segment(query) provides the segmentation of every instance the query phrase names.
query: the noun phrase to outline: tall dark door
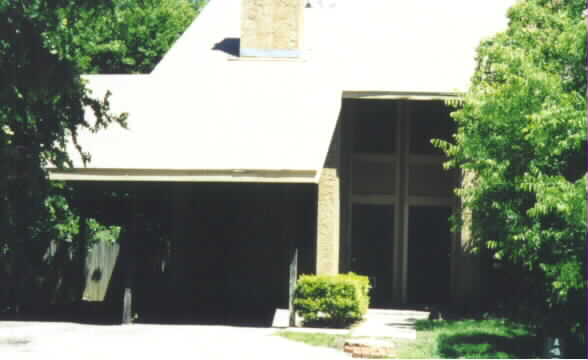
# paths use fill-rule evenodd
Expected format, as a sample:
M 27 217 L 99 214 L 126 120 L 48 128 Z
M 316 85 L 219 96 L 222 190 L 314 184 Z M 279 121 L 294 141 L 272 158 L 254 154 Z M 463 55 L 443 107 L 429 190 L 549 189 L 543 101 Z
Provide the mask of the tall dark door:
M 450 224 L 448 220 L 451 214 L 451 207 L 423 206 L 412 206 L 409 211 L 408 238 L 408 302 L 412 304 L 443 304 L 448 302 L 450 287 L 450 262 L 451 240 Z
M 370 307 L 390 307 L 392 296 L 393 251 L 394 231 L 394 205 L 376 205 L 354 204 L 352 210 L 353 214 L 352 221 L 352 249 L 351 270 L 359 274 L 369 276 L 372 284 Z

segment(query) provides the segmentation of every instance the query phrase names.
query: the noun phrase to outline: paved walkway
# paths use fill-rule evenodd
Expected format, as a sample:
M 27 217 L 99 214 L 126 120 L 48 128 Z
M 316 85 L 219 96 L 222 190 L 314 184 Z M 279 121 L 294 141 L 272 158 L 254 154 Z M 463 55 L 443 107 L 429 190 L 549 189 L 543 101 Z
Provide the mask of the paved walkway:
M 416 336 L 415 321 L 422 319 L 427 319 L 430 313 L 426 311 L 408 310 L 376 309 L 369 309 L 364 320 L 350 330 L 310 328 L 289 328 L 290 331 L 303 332 L 317 332 L 321 333 L 350 335 L 355 338 L 362 337 L 393 338 L 397 338 L 415 340 Z
M 415 324 L 416 320 L 425 319 L 429 318 L 429 312 L 425 311 L 405 310 L 373 309 L 369 309 L 365 320 L 356 327 L 351 330 L 352 337 L 384 337 L 410 339 L 416 340 L 416 333 Z

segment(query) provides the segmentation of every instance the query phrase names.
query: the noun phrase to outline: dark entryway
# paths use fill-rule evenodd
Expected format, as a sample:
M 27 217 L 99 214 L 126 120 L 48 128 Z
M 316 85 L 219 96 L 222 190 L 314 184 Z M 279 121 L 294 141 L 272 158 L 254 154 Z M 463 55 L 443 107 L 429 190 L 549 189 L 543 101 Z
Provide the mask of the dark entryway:
M 448 220 L 453 209 L 446 207 L 424 206 L 414 206 L 409 208 L 408 250 L 408 302 L 412 304 L 445 304 L 449 301 L 450 281 L 449 276 L 450 270 L 451 234 Z
M 392 289 L 394 228 L 394 206 L 386 205 L 375 205 L 355 204 L 353 207 L 351 271 L 364 275 L 369 276 L 372 287 L 370 295 L 371 299 L 371 306 L 380 308 L 391 307 Z
M 450 109 L 441 101 L 420 101 L 361 99 L 350 99 L 343 102 L 344 115 L 343 134 L 344 162 L 343 181 L 350 195 L 345 199 L 348 210 L 344 213 L 352 229 L 347 230 L 350 270 L 370 277 L 374 287 L 372 291 L 372 307 L 388 307 L 402 305 L 419 305 L 447 303 L 450 292 L 450 253 L 452 241 L 449 218 L 456 203 L 453 192 L 458 180 L 457 172 L 444 170 L 443 163 L 447 160 L 442 151 L 433 145 L 432 138 L 450 141 L 456 126 L 449 115 Z
M 125 197 L 92 202 L 94 206 L 109 207 L 111 220 L 126 219 L 121 226 L 129 228 L 132 221 L 123 213 L 132 212 L 136 215 L 134 237 L 128 230 L 121 235 L 121 251 L 104 304 L 120 304 L 129 257 L 134 256 L 132 311 L 138 322 L 270 325 L 275 308 L 288 308 L 289 264 L 292 248 L 298 248 L 299 273 L 311 273 L 314 268 L 314 246 L 316 215 L 316 186 L 292 184 L 128 183 L 95 183 L 82 185 L 90 197 L 98 197 L 97 187 L 107 193 L 118 192 L 131 194 Z M 111 309 L 116 317 L 121 306 L 114 305 Z M 134 205 L 119 202 L 128 202 L 134 197 Z

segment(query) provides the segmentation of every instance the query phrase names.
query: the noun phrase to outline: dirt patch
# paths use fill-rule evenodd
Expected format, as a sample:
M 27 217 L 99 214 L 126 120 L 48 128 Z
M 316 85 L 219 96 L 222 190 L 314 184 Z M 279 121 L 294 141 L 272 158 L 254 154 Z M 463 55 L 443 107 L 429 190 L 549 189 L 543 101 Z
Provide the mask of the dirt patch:
M 366 358 L 377 359 L 392 358 L 396 356 L 393 350 L 393 345 L 392 343 L 376 341 L 347 341 L 344 345 L 343 350 L 346 352 L 351 354 L 353 358 Z

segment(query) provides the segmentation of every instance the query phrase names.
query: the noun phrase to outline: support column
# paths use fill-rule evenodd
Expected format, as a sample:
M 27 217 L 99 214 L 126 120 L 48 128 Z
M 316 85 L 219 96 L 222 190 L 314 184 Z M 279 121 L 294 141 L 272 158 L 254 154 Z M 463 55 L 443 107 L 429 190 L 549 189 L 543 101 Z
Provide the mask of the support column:
M 287 285 L 288 283 L 288 326 L 292 327 L 296 326 L 296 315 L 294 309 L 294 299 L 299 271 L 298 266 L 299 240 L 297 222 L 296 220 L 299 213 L 298 204 L 297 200 L 290 195 L 288 188 L 284 188 L 279 194 L 279 201 L 274 203 L 279 204 L 278 208 L 282 209 L 283 214 L 279 218 L 281 229 L 281 241 L 287 244 L 288 276 Z
M 129 229 L 126 239 L 127 245 L 126 263 L 125 261 L 124 273 L 122 319 L 122 324 L 132 324 L 133 320 L 133 295 L 134 279 L 136 263 L 137 211 L 137 194 L 134 193 L 131 200 L 132 202 Z
M 298 250 L 295 244 L 292 242 L 296 241 L 294 240 L 290 242 L 289 261 L 289 294 L 288 298 L 289 318 L 289 326 L 294 328 L 295 324 L 295 318 L 296 318 L 293 305 L 294 295 L 296 288 L 296 283 L 298 275 Z
M 340 261 L 339 272 L 347 272 L 351 271 L 352 247 L 352 211 L 353 207 L 352 196 L 353 191 L 352 186 L 353 147 L 354 139 L 354 120 L 356 116 L 356 102 L 344 99 L 342 105 L 342 111 L 340 121 L 341 134 L 340 137 L 340 149 L 339 153 L 340 161 L 339 171 L 340 185 Z
M 396 197 L 394 205 L 395 207 L 394 226 L 393 263 L 392 288 L 393 289 L 392 302 L 398 304 L 403 304 L 407 303 L 407 253 L 408 247 L 407 240 L 408 236 L 407 232 L 408 222 L 408 206 L 407 202 L 408 192 L 408 175 L 406 170 L 408 159 L 409 120 L 410 112 L 409 103 L 404 101 L 399 101 L 396 110 L 396 114 L 397 121 L 395 130 L 396 142 L 396 159 L 395 163 L 396 185 L 395 191 Z
M 88 246 L 89 242 L 88 235 L 89 237 L 88 225 L 86 216 L 81 215 L 79 221 L 80 226 L 78 238 L 79 243 L 78 248 L 78 272 L 79 270 L 78 277 L 76 287 L 77 291 L 76 298 L 79 299 L 84 300 L 84 293 L 87 287 L 88 271 L 87 263 L 88 259 Z
M 339 177 L 340 155 L 340 127 L 338 122 L 332 138 L 325 165 L 322 171 L 318 186 L 318 192 L 316 262 L 316 274 L 335 274 L 339 273 L 340 233 L 340 181 Z

